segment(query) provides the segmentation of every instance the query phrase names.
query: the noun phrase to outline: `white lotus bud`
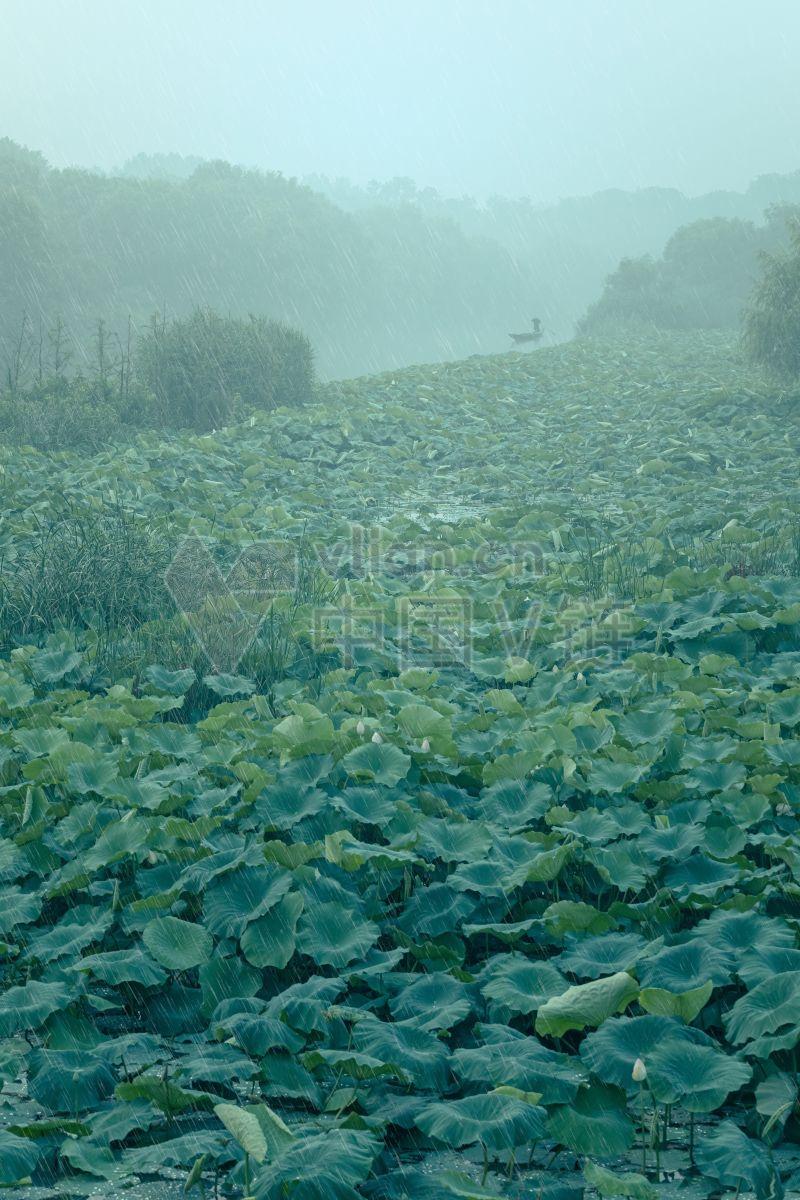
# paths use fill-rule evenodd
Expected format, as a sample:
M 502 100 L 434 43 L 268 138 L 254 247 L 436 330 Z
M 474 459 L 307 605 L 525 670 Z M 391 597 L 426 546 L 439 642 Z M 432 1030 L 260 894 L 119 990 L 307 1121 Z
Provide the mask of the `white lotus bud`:
M 422 740 L 421 748 L 423 753 L 429 753 L 431 748 L 429 739 L 427 737 Z
M 366 731 L 366 727 L 364 721 L 359 719 L 356 726 L 356 731 L 359 736 L 363 736 Z
M 579 671 L 576 677 L 577 682 L 581 683 L 585 682 L 585 677 L 584 673 Z
M 557 673 L 559 669 L 557 664 L 553 664 L 552 669 L 552 673 Z
M 645 1081 L 647 1077 L 647 1070 L 644 1062 L 641 1058 L 637 1058 L 634 1063 L 632 1070 L 632 1078 L 634 1082 L 641 1083 Z
M 378 731 L 375 731 L 372 736 L 371 741 L 375 744 L 380 744 L 384 741 L 381 735 Z

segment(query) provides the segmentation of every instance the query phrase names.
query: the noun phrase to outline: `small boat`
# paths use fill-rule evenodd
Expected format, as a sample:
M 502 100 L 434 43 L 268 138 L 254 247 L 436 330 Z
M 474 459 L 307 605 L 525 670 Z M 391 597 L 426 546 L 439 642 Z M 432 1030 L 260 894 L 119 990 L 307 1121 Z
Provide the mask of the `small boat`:
M 523 333 L 510 333 L 509 335 L 515 345 L 525 344 L 541 340 L 543 333 L 541 326 L 541 319 L 532 317 L 531 322 L 533 327 L 532 331 Z

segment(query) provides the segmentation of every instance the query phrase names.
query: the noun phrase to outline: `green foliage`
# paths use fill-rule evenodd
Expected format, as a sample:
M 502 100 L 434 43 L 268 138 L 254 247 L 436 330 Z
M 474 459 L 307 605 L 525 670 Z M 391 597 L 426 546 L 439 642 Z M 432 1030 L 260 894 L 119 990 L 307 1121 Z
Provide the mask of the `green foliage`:
M 765 256 L 761 277 L 754 291 L 746 316 L 744 331 L 745 344 L 752 359 L 783 379 L 796 380 L 800 375 L 800 222 L 796 218 L 792 224 L 791 245 L 787 252 Z
M 577 326 L 581 334 L 596 334 L 616 327 L 649 326 L 665 329 L 691 329 L 738 328 L 758 270 L 759 253 L 783 244 L 786 239 L 787 210 L 777 209 L 767 213 L 767 223 L 758 227 L 749 221 L 719 217 L 700 220 L 678 229 L 667 242 L 661 258 L 623 259 L 616 271 L 607 278 L 602 295 L 589 309 Z
M 764 410 L 769 393 L 724 338 L 674 336 L 625 344 L 583 342 L 524 358 L 479 360 L 323 388 L 307 411 L 264 412 L 221 437 L 141 435 L 121 455 L 3 451 L 4 551 L 10 564 L 33 563 L 69 496 L 71 521 L 96 519 L 47 576 L 46 606 L 77 545 L 101 567 L 116 560 L 114 488 L 140 590 L 116 609 L 97 580 L 64 589 L 67 631 L 20 624 L 0 662 L 0 1068 L 6 1117 L 0 1148 L 1 1182 L 85 1193 L 172 1182 L 179 1167 L 198 1192 L 233 1194 L 247 1185 L 258 1200 L 572 1194 L 587 1181 L 605 1196 L 672 1194 L 676 1181 L 656 1178 L 654 1130 L 665 1143 L 662 1162 L 693 1194 L 710 1182 L 776 1197 L 794 1169 L 800 954 L 796 917 L 800 804 L 799 712 L 800 592 L 786 518 L 800 513 L 793 417 L 778 440 Z M 196 642 L 169 642 L 170 613 L 153 611 L 144 580 L 156 561 L 134 552 L 188 529 L 206 537 L 223 574 L 264 533 L 307 554 L 290 608 L 299 627 L 315 606 L 324 645 L 286 660 L 255 646 L 234 669 L 210 668 Z M 474 604 L 473 659 L 430 662 L 422 635 L 410 649 L 393 640 L 398 600 L 457 596 Z M 333 635 L 346 605 L 319 580 L 320 561 L 386 630 L 385 639 L 344 647 Z M 647 545 L 647 562 L 623 577 L 575 547 L 587 527 L 613 546 Z M 747 557 L 768 533 L 780 548 L 781 573 L 754 575 Z M 96 670 L 97 628 L 129 649 Z M 367 568 L 363 565 L 365 479 L 376 516 Z M 457 1172 L 436 1172 L 446 1147 L 462 1149 Z M 702 570 L 681 530 L 707 545 Z
M 309 399 L 312 383 L 312 360 L 310 344 L 302 335 L 274 321 L 253 317 L 248 320 L 221 317 L 209 310 L 196 309 L 189 317 L 166 322 L 155 320 L 139 347 L 140 369 L 144 380 L 156 398 L 165 425 L 187 427 L 202 431 L 231 422 L 237 416 L 252 410 L 267 410 L 280 406 L 293 407 Z

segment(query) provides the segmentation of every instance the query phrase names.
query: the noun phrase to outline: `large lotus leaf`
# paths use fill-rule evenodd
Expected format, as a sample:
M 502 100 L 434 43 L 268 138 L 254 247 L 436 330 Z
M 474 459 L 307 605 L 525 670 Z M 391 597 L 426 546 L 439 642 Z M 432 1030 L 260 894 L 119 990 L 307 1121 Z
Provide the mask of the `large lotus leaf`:
M 54 1013 L 66 1007 L 74 997 L 69 987 L 63 983 L 31 980 L 24 985 L 11 987 L 0 995 L 0 1037 L 10 1037 L 18 1032 L 37 1029 Z
M 215 1105 L 213 1111 L 244 1152 L 257 1163 L 263 1163 L 267 1156 L 267 1145 L 260 1123 L 252 1112 L 233 1104 L 223 1103 Z
M 665 873 L 665 882 L 679 901 L 684 902 L 693 896 L 714 897 L 723 888 L 732 887 L 739 881 L 740 869 L 734 865 L 720 862 L 697 851 L 682 862 L 672 865 Z
M 597 1030 L 586 1037 L 581 1045 L 580 1056 L 588 1068 L 604 1082 L 627 1089 L 632 1087 L 632 1068 L 638 1058 L 647 1063 L 651 1055 L 660 1047 L 675 1047 L 679 1050 L 683 1046 L 696 1043 L 703 1044 L 709 1041 L 705 1034 L 662 1016 L 647 1015 L 633 1018 L 622 1016 L 607 1021 Z
M 736 1002 L 724 1019 L 729 1040 L 737 1044 L 748 1042 L 767 1034 L 772 1034 L 786 1026 L 794 1028 L 800 1026 L 800 971 L 790 971 L 773 976 L 749 991 Z
M 196 680 L 195 672 L 190 668 L 178 670 L 171 670 L 159 664 L 154 664 L 146 668 L 144 673 L 145 677 L 157 690 L 176 696 L 184 695 Z
M 634 763 L 616 762 L 607 759 L 595 758 L 585 780 L 591 792 L 604 792 L 613 794 L 622 793 L 639 780 L 645 771 L 645 767 Z
M 513 832 L 519 830 L 540 819 L 553 803 L 552 789 L 543 782 L 526 783 L 507 779 L 482 790 L 477 810 L 483 820 Z
M 595 1083 L 582 1087 L 571 1104 L 552 1108 L 547 1124 L 548 1134 L 552 1139 L 577 1153 L 602 1158 L 615 1158 L 625 1153 L 633 1143 L 634 1127 L 628 1115 L 625 1092 L 613 1087 Z
M 598 1027 L 609 1017 L 624 1010 L 638 995 L 639 988 L 635 980 L 625 972 L 619 972 L 611 976 L 569 988 L 562 995 L 551 998 L 539 1010 L 535 1026 L 537 1034 L 561 1037 L 567 1031 Z
M 224 1148 L 225 1136 L 221 1130 L 197 1130 L 147 1146 L 137 1147 L 126 1150 L 123 1154 L 123 1165 L 131 1172 L 156 1173 L 165 1167 L 190 1167 L 200 1156 L 208 1156 L 208 1161 L 213 1162 L 216 1157 L 225 1153 Z M 137 1197 L 137 1192 L 134 1188 L 131 1192 L 132 1197 Z
M 416 1121 L 418 1127 L 428 1136 L 456 1148 L 462 1146 L 480 1143 L 492 1150 L 503 1151 L 540 1139 L 545 1133 L 545 1109 L 495 1092 L 452 1101 L 435 1103 L 423 1109 Z
M 419 1090 L 441 1092 L 445 1090 L 448 1080 L 447 1062 L 448 1056 L 447 1049 L 441 1039 L 433 1033 L 404 1022 L 387 1023 L 374 1018 L 358 1020 L 353 1029 L 353 1043 L 357 1049 L 385 1062 L 399 1066 Z
M 638 838 L 638 845 L 648 857 L 657 862 L 667 860 L 679 863 L 703 844 L 705 836 L 705 827 L 699 824 L 682 824 L 678 823 L 665 828 L 651 827 L 643 831 Z
M 753 1192 L 758 1200 L 770 1200 L 781 1195 L 781 1188 L 777 1186 L 773 1164 L 767 1147 L 761 1142 L 749 1137 L 731 1121 L 725 1121 L 700 1140 L 695 1150 L 695 1162 L 706 1178 L 716 1180 L 727 1187 L 739 1189 L 743 1183 Z
M 640 983 L 645 987 L 662 989 L 675 992 L 684 992 L 701 986 L 710 980 L 714 986 L 723 986 L 730 981 L 730 952 L 705 940 L 696 939 L 691 941 L 661 949 L 658 953 L 642 960 L 638 972 Z
M 441 972 L 421 977 L 398 992 L 390 1002 L 391 1011 L 395 1020 L 412 1022 L 422 1029 L 450 1029 L 468 1016 L 472 1006 L 470 989 L 450 975 Z
M 328 1022 L 325 1014 L 344 990 L 345 984 L 342 979 L 313 976 L 306 980 L 288 987 L 272 998 L 266 1010 L 267 1015 L 284 1020 L 291 1028 L 307 1034 L 313 1032 L 328 1033 Z
M 418 848 L 426 858 L 437 858 L 447 863 L 456 862 L 474 862 L 484 858 L 492 844 L 492 837 L 486 826 L 478 822 L 450 821 L 438 819 L 432 819 L 423 823 L 419 829 L 420 842 Z
M 146 947 L 154 959 L 165 968 L 175 971 L 184 971 L 203 965 L 210 960 L 213 948 L 213 938 L 203 926 L 169 916 L 154 919 L 146 925 L 142 933 L 142 938 Z
M 76 960 L 72 969 L 88 972 L 96 979 L 113 986 L 132 982 L 147 987 L 159 987 L 167 980 L 167 973 L 139 945 L 127 950 L 117 950 L 85 956 Z
M 486 998 L 517 1015 L 528 1015 L 534 1012 L 551 997 L 563 994 L 566 984 L 564 977 L 557 968 L 546 961 L 533 961 L 517 955 L 501 955 L 492 960 L 481 976 L 481 991 Z
M 784 921 L 755 912 L 738 912 L 718 911 L 695 927 L 691 936 L 700 938 L 719 949 L 730 950 L 737 960 L 756 947 L 761 952 L 777 948 L 793 948 L 796 943 L 795 935 Z
M 645 708 L 629 710 L 619 722 L 617 727 L 620 734 L 633 747 L 643 744 L 658 743 L 664 742 L 674 728 L 676 715 L 668 703 L 650 705 Z
M 388 787 L 394 787 L 407 775 L 411 764 L 411 759 L 397 747 L 388 743 L 378 744 L 369 742 L 354 749 L 343 757 L 342 766 L 351 775 L 371 779 L 378 783 Z
M 254 920 L 268 912 L 288 891 L 292 883 L 292 873 L 274 865 L 270 864 L 262 867 L 242 867 L 220 875 L 210 881 L 205 891 L 203 899 L 203 912 L 204 924 L 210 932 L 220 937 L 240 937 L 249 921 Z
M 576 1057 L 549 1050 L 534 1037 L 527 1037 L 507 1027 L 493 1027 L 481 1026 L 481 1030 L 487 1039 L 484 1046 L 457 1049 L 452 1056 L 452 1067 L 455 1075 L 463 1082 L 477 1086 L 513 1086 L 524 1092 L 540 1093 L 546 1105 L 570 1102 L 587 1076 Z M 492 1029 L 501 1031 L 502 1036 L 493 1038 Z
M 680 1104 L 691 1112 L 710 1112 L 720 1107 L 731 1093 L 744 1086 L 751 1079 L 752 1071 L 748 1064 L 727 1055 L 708 1045 L 699 1045 L 674 1041 L 656 1047 L 645 1061 L 648 1073 L 648 1083 L 655 1098 L 661 1103 Z
M 297 923 L 303 910 L 303 898 L 298 892 L 291 892 L 286 895 L 266 914 L 248 925 L 241 938 L 242 953 L 252 965 L 259 968 L 273 967 L 281 969 L 285 968 L 295 951 Z
M 375 1080 L 385 1077 L 396 1077 L 401 1083 L 409 1083 L 409 1077 L 397 1064 L 385 1062 L 371 1055 L 354 1050 L 315 1049 L 302 1055 L 301 1061 L 308 1070 L 314 1071 L 320 1068 L 327 1069 L 338 1084 L 342 1076 L 359 1081 Z
M 16 1136 L 4 1130 L 0 1130 L 0 1185 L 7 1186 L 19 1185 L 32 1174 L 38 1163 L 41 1152 L 39 1146 L 30 1139 Z
M 763 949 L 756 945 L 752 950 L 744 955 L 737 969 L 737 974 L 749 990 L 777 974 L 800 971 L 800 949 L 789 947 L 779 947 Z
M 332 806 L 356 823 L 377 826 L 383 829 L 396 814 L 396 795 L 380 787 L 356 786 L 344 788 L 331 798 Z
M 202 1009 L 204 1014 L 210 1015 L 217 1006 L 225 1000 L 241 997 L 247 998 L 256 995 L 260 988 L 263 979 L 260 972 L 252 968 L 238 956 L 222 956 L 217 954 L 207 963 L 200 967 L 199 976 L 202 992 Z
M 597 1191 L 600 1196 L 611 1198 L 616 1197 L 626 1197 L 632 1200 L 658 1200 L 658 1190 L 645 1176 L 638 1173 L 617 1173 L 587 1159 L 584 1165 L 584 1176 L 588 1184 Z
M 300 1200 L 342 1200 L 357 1194 L 352 1190 L 366 1179 L 379 1150 L 379 1143 L 369 1134 L 359 1130 L 333 1129 L 295 1140 L 286 1149 L 258 1171 L 253 1182 L 253 1194 L 256 1200 L 283 1200 L 288 1195 L 296 1196 Z
M 114 1074 L 102 1059 L 82 1051 L 48 1051 L 37 1051 L 31 1056 L 29 1089 L 31 1094 L 49 1113 L 76 1113 L 99 1107 L 105 1099 L 112 1094 L 115 1084 Z
M 420 940 L 429 937 L 437 937 L 457 929 L 470 918 L 476 907 L 474 900 L 444 883 L 435 883 L 426 888 L 418 887 L 396 922 L 399 928 L 410 936 Z
M 582 979 L 596 979 L 611 974 L 628 970 L 634 966 L 641 951 L 646 944 L 644 938 L 637 934 L 612 932 L 601 936 L 588 937 L 578 941 L 570 939 L 571 945 L 557 960 L 559 969 Z
M 111 925 L 113 918 L 110 912 L 100 912 L 87 906 L 81 906 L 70 911 L 58 922 L 52 925 L 46 933 L 30 933 L 28 941 L 28 956 L 47 963 L 67 957 L 73 957 L 91 943 L 100 942 Z
M 328 796 L 320 789 L 296 784 L 282 779 L 276 783 L 267 787 L 259 797 L 254 807 L 254 814 L 265 826 L 280 830 L 289 830 L 306 818 L 314 816 L 322 811 L 328 802 Z
M 677 1017 L 688 1024 L 695 1020 L 708 1002 L 713 991 L 713 983 L 709 980 L 706 984 L 678 993 L 656 988 L 642 988 L 639 997 L 639 1003 L 648 1013 L 670 1017 Z
M 333 901 L 306 908 L 300 920 L 297 937 L 298 949 L 319 964 L 341 969 L 357 959 L 363 958 L 378 939 L 381 931 L 376 924 L 363 918 L 355 911 L 338 902 Z
M 18 887 L 9 887 L 0 892 L 0 933 L 6 934 L 20 925 L 27 925 L 37 920 L 41 912 L 42 904 L 42 898 L 35 892 L 26 892 Z

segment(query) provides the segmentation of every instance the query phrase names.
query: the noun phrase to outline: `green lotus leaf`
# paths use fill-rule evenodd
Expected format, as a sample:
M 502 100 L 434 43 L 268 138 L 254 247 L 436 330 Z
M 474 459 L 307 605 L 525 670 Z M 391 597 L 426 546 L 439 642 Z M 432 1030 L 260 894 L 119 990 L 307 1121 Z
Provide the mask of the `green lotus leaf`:
M 509 1010 L 511 1014 L 528 1015 L 535 1012 L 551 997 L 563 994 L 567 981 L 557 968 L 546 961 L 532 961 L 518 956 L 504 955 L 493 959 L 481 975 L 481 991 L 486 998 Z
M 434 1033 L 403 1022 L 388 1023 L 374 1018 L 358 1020 L 353 1029 L 353 1043 L 357 1049 L 384 1062 L 402 1066 L 403 1071 L 420 1091 L 445 1091 L 448 1081 L 448 1052 L 442 1040 Z
M 169 916 L 154 919 L 145 926 L 141 937 L 147 949 L 155 960 L 162 966 L 173 971 L 189 970 L 209 962 L 213 949 L 213 939 L 206 929 L 199 925 Z
M 700 1140 L 695 1150 L 695 1162 L 705 1177 L 715 1180 L 727 1187 L 738 1188 L 743 1184 L 754 1193 L 758 1200 L 770 1200 L 779 1194 L 775 1171 L 769 1152 L 763 1143 L 747 1136 L 731 1121 L 725 1121 Z
M 246 1109 L 227 1103 L 221 1103 L 214 1106 L 215 1114 L 245 1153 L 257 1163 L 263 1163 L 267 1155 L 267 1145 L 260 1123 L 254 1114 Z
M 672 1041 L 656 1047 L 646 1060 L 648 1084 L 655 1098 L 661 1103 L 680 1104 L 691 1112 L 712 1112 L 722 1105 L 730 1093 L 744 1086 L 751 1079 L 752 1071 L 748 1064 L 728 1056 L 710 1046 Z
M 158 691 L 165 692 L 170 695 L 179 696 L 184 695 L 196 680 L 195 672 L 189 668 L 178 670 L 171 670 L 159 664 L 153 664 L 145 669 L 145 677 Z
M 546 1130 L 552 1139 L 577 1153 L 603 1158 L 615 1158 L 625 1153 L 633 1143 L 634 1127 L 628 1115 L 625 1092 L 603 1084 L 591 1084 L 582 1087 L 571 1104 L 554 1107 L 549 1114 Z
M 563 994 L 550 998 L 539 1010 L 535 1024 L 536 1032 L 542 1035 L 561 1037 L 567 1031 L 598 1027 L 609 1017 L 624 1010 L 638 995 L 639 987 L 635 980 L 625 972 L 618 972 L 611 976 L 569 988 Z
M 645 944 L 644 938 L 637 934 L 612 933 L 586 938 L 579 941 L 570 940 L 572 944 L 557 960 L 559 969 L 582 979 L 596 979 L 618 972 L 626 971 L 634 966 Z
M 48 1051 L 36 1051 L 30 1060 L 31 1072 L 29 1086 L 31 1095 L 49 1112 L 74 1114 L 99 1107 L 114 1091 L 115 1081 L 113 1073 L 102 1059 L 82 1051 Z
M 20 1185 L 31 1176 L 39 1161 L 41 1151 L 35 1142 L 25 1137 L 20 1137 L 4 1130 L 0 1130 L 0 1184 L 4 1186 Z
M 713 984 L 710 980 L 705 984 L 679 993 L 657 988 L 642 988 L 639 997 L 639 1003 L 648 1013 L 670 1017 L 677 1017 L 688 1024 L 693 1022 L 708 1002 L 713 991 Z
M 371 742 L 357 747 L 346 754 L 342 760 L 342 766 L 350 775 L 367 778 L 387 787 L 394 787 L 407 776 L 412 760 L 397 747 L 388 743 L 376 744 Z
M 45 982 L 31 980 L 24 985 L 12 987 L 0 994 L 0 1037 L 10 1037 L 18 1032 L 37 1029 L 54 1013 L 66 1007 L 74 997 L 67 985 L 57 982 Z
M 210 881 L 205 890 L 203 900 L 203 914 L 204 924 L 208 931 L 219 937 L 240 937 L 249 922 L 265 914 L 286 894 L 292 883 L 291 873 L 273 865 L 259 867 L 243 866 L 220 875 Z
M 459 1100 L 430 1104 L 417 1116 L 416 1123 L 419 1129 L 428 1136 L 455 1148 L 480 1143 L 492 1150 L 502 1151 L 540 1139 L 545 1133 L 545 1109 L 493 1092 L 483 1095 L 470 1096 Z
M 378 939 L 380 931 L 376 924 L 362 918 L 339 902 L 328 902 L 316 905 L 312 910 L 306 909 L 300 919 L 297 935 L 297 948 L 319 964 L 341 969 L 357 959 L 363 958 Z
M 481 1031 L 486 1040 L 484 1045 L 473 1048 L 459 1048 L 452 1054 L 453 1073 L 465 1083 L 477 1086 L 496 1088 L 506 1086 L 516 1087 L 521 1091 L 539 1093 L 546 1105 L 569 1103 L 586 1080 L 586 1074 L 577 1058 L 550 1050 L 533 1037 L 527 1037 L 506 1026 L 481 1026 Z
M 256 689 L 255 684 L 250 680 L 244 677 L 224 673 L 222 674 L 210 674 L 203 677 L 203 685 L 220 697 L 225 698 L 238 695 L 250 696 Z
M 580 1056 L 588 1068 L 604 1082 L 626 1089 L 633 1089 L 632 1068 L 637 1059 L 642 1059 L 646 1065 L 652 1055 L 659 1047 L 675 1047 L 678 1054 L 683 1046 L 696 1043 L 707 1044 L 709 1040 L 704 1034 L 665 1017 L 654 1015 L 630 1018 L 623 1016 L 608 1020 L 597 1030 L 586 1037 L 581 1045 Z
M 157 987 L 163 985 L 167 978 L 166 972 L 140 947 L 135 947 L 129 950 L 120 950 L 88 955 L 77 959 L 72 965 L 72 969 L 89 973 L 96 979 L 113 986 L 128 983 L 136 983 L 146 987 Z
M 587 1159 L 583 1169 L 586 1182 L 603 1197 L 626 1197 L 632 1200 L 657 1200 L 659 1194 L 655 1186 L 643 1175 L 636 1173 L 617 1173 Z
M 261 969 L 271 967 L 284 969 L 295 952 L 297 923 L 303 910 L 303 898 L 298 892 L 289 892 L 264 915 L 249 923 L 240 940 L 242 951 L 248 962 Z
M 423 1029 L 450 1029 L 468 1016 L 471 1010 L 471 996 L 467 987 L 450 975 L 440 972 L 421 977 L 400 991 L 389 1003 L 393 1017 L 400 1021 L 412 1021 Z
M 787 1025 L 793 1028 L 800 1027 L 800 971 L 790 971 L 770 977 L 740 998 L 724 1018 L 727 1034 L 730 1040 L 736 1044 L 741 1044 L 762 1036 L 775 1033 Z
M 379 1144 L 369 1133 L 350 1129 L 333 1129 L 297 1139 L 258 1172 L 253 1185 L 254 1200 L 277 1200 L 296 1188 L 297 1181 L 303 1182 L 302 1194 L 310 1200 L 326 1200 L 331 1197 L 349 1198 L 358 1194 L 353 1190 L 367 1178 L 379 1150 Z

